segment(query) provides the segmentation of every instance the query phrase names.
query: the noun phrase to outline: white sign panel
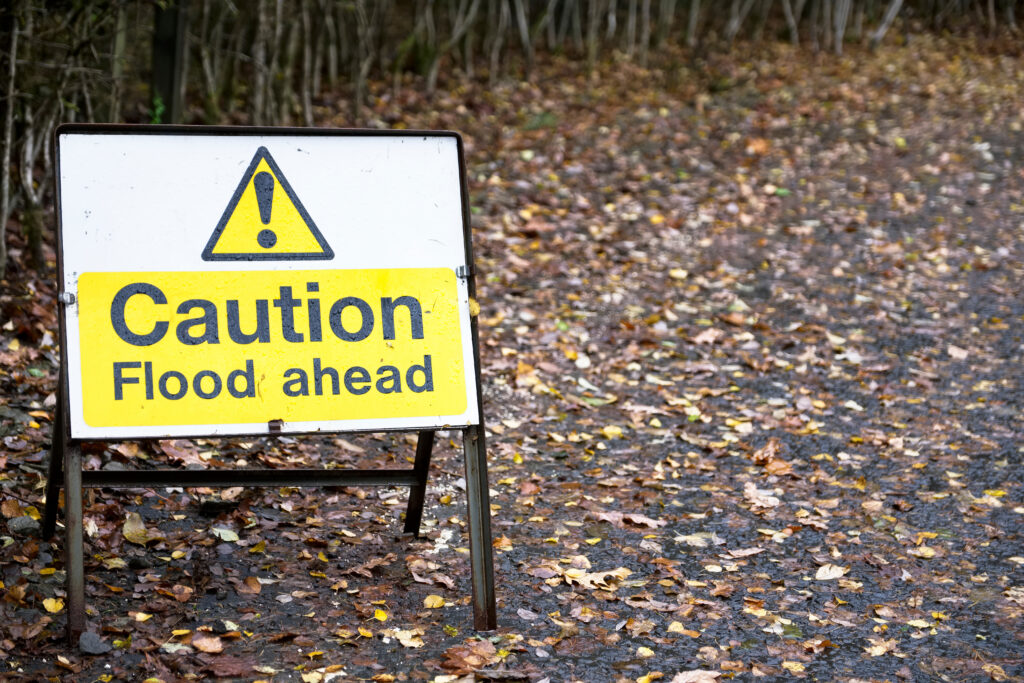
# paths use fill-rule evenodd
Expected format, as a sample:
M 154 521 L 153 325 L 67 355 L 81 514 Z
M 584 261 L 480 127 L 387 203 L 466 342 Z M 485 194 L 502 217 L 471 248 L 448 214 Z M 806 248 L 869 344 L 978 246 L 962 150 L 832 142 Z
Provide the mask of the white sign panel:
M 461 142 L 453 133 L 374 133 L 170 128 L 68 126 L 57 131 L 63 290 L 75 299 L 65 307 L 67 374 L 71 435 L 78 439 L 434 428 L 478 425 L 477 367 L 471 328 Z

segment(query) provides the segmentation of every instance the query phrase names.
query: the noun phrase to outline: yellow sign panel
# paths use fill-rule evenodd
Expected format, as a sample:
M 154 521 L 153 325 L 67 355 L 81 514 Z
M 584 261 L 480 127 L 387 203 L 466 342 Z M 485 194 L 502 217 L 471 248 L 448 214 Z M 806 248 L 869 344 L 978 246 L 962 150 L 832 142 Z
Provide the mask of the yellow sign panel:
M 347 270 L 122 273 L 83 273 L 78 280 L 79 319 L 84 419 L 92 427 L 230 424 L 368 419 L 462 414 L 468 408 L 455 272 L 444 268 Z
M 208 261 L 227 260 L 330 260 L 335 255 L 265 146 L 259 147 L 203 252 L 203 259 Z

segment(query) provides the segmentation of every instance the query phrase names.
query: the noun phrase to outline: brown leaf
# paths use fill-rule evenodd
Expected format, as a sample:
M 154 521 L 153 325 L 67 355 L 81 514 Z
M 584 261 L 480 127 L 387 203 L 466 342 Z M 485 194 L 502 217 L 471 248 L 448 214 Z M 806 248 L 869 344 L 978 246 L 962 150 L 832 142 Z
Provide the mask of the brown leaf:
M 629 522 L 638 526 L 644 526 L 650 528 L 657 528 L 667 525 L 667 520 L 658 520 L 635 513 L 624 513 L 616 511 L 590 511 L 587 516 L 598 521 L 606 521 L 611 523 L 618 528 L 625 528 L 625 522 Z
M 253 576 L 246 577 L 246 578 L 236 586 L 236 591 L 240 594 L 246 594 L 253 595 L 258 594 L 262 591 L 262 586 L 257 578 Z
M 499 661 L 495 647 L 489 640 L 475 640 L 448 649 L 444 654 L 445 658 L 441 665 L 446 669 L 450 670 L 457 674 L 467 674 Z
M 253 669 L 252 662 L 246 660 L 240 657 L 226 655 L 212 658 L 207 661 L 205 668 L 217 677 L 244 677 L 249 675 Z
M 23 511 L 19 502 L 13 499 L 5 499 L 0 505 L 0 513 L 2 513 L 4 517 L 9 519 L 15 517 L 23 516 Z
M 377 557 L 357 566 L 342 571 L 341 574 L 356 574 L 368 578 L 373 578 L 372 569 L 377 567 L 392 564 L 398 557 L 393 553 L 389 553 L 383 557 Z
M 188 601 L 192 596 L 194 592 L 192 588 L 182 585 L 175 585 L 172 589 L 172 593 L 176 601 L 183 603 Z
M 752 457 L 753 461 L 758 464 L 765 465 L 772 460 L 777 459 L 782 448 L 782 442 L 778 439 L 772 436 L 766 444 L 755 452 Z

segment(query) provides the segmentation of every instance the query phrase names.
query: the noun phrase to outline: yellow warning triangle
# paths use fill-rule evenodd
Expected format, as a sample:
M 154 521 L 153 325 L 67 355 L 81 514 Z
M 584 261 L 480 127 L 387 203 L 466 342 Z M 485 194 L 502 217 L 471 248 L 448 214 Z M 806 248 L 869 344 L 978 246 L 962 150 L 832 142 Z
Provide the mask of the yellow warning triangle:
M 335 255 L 267 149 L 261 146 L 257 151 L 202 253 L 203 260 L 211 261 L 236 260 L 330 260 Z

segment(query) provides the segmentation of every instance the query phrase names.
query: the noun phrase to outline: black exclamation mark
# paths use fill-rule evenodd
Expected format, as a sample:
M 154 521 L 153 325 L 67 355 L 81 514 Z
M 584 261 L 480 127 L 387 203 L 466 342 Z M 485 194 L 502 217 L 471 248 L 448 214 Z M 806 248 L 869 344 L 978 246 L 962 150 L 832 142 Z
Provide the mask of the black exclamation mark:
M 272 174 L 264 171 L 256 174 L 253 181 L 258 206 L 261 220 L 264 225 L 269 225 L 271 219 L 274 187 L 275 183 Z M 274 246 L 278 240 L 276 234 L 272 229 L 267 228 L 260 231 L 257 236 L 257 241 L 261 247 L 268 249 Z

